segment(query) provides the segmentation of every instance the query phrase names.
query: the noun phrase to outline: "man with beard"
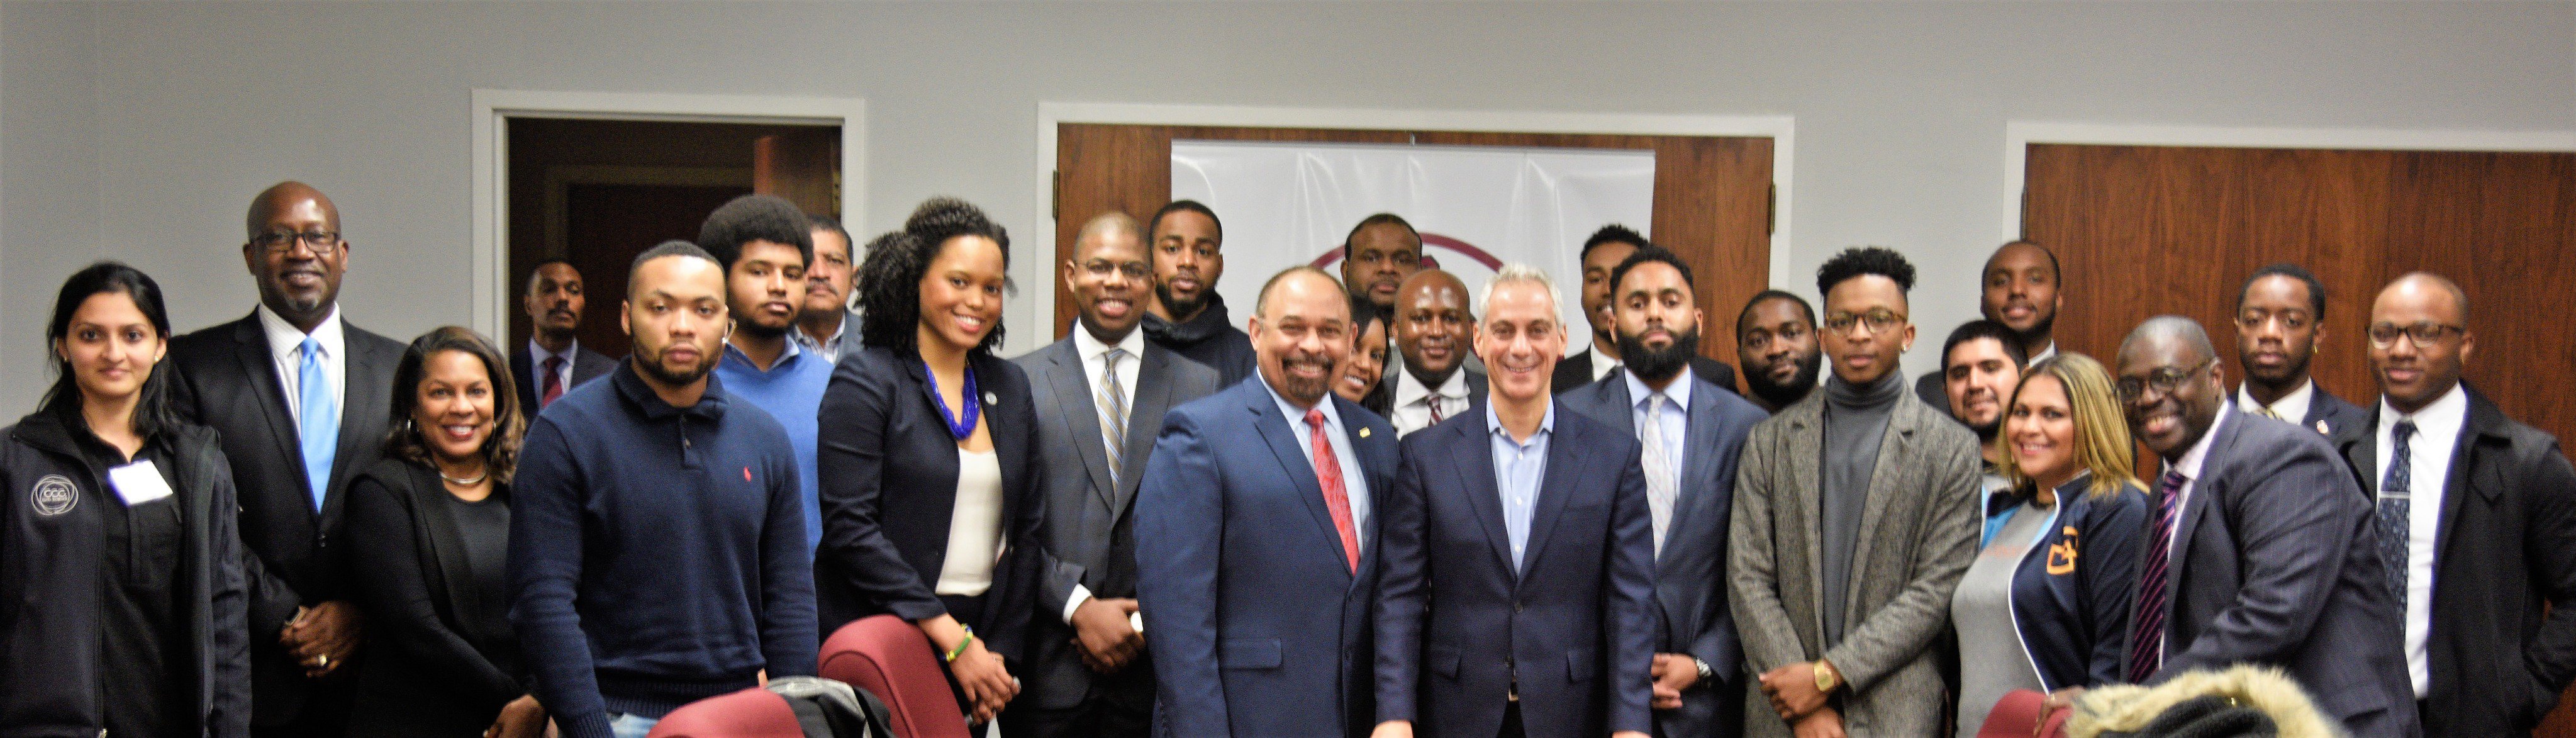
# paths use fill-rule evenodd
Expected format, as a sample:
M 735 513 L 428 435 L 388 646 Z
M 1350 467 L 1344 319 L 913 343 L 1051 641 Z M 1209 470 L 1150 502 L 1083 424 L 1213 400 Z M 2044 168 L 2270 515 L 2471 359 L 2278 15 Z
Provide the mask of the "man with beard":
M 1981 310 L 1983 318 L 2007 326 L 2022 346 L 2023 367 L 2056 354 L 2052 325 L 2062 304 L 2059 261 L 2052 251 L 2030 241 L 2014 241 L 1997 248 L 1981 271 Z M 1915 390 L 1920 399 L 1936 408 L 1946 407 L 1945 371 L 1933 371 L 1918 379 Z
M 1762 291 L 1749 300 L 1736 322 L 1737 348 L 1750 400 L 1767 412 L 1775 414 L 1803 399 L 1816 385 L 1822 363 L 1812 306 L 1798 295 L 1776 289 Z
M 825 363 L 836 363 L 843 347 L 856 345 L 862 318 L 848 302 L 853 288 L 857 258 L 855 244 L 847 230 L 833 217 L 812 215 L 811 238 L 814 256 L 806 270 L 806 296 L 801 308 L 795 331 L 789 335 L 807 351 L 819 355 Z
M 1569 356 L 1558 363 L 1552 383 L 1553 391 L 1562 394 L 1608 376 L 1622 358 L 1613 314 L 1611 272 L 1633 255 L 1651 243 L 1634 230 L 1618 224 L 1608 224 L 1595 231 L 1584 243 L 1579 257 L 1583 270 L 1581 305 L 1591 330 L 1589 346 L 1585 352 Z M 1693 353 L 1687 359 L 1698 378 L 1730 392 L 1735 392 L 1734 369 L 1720 361 Z
M 1948 692 L 1934 645 L 1945 637 L 1952 593 L 1976 553 L 1979 477 L 1975 436 L 1907 391 L 1897 362 L 1916 334 L 1907 316 L 1915 269 L 1889 248 L 1849 249 L 1822 265 L 1817 283 L 1826 300 L 1821 344 L 1832 361 L 1833 374 L 1822 389 L 1757 426 L 1745 446 L 1730 523 L 1729 593 L 1746 660 L 1758 677 L 1749 689 L 1745 733 L 1754 736 L 1915 736 L 1940 734 Z
M 815 253 L 810 222 L 792 203 L 772 195 L 744 195 L 719 207 L 703 222 L 697 243 L 726 268 L 727 306 L 734 320 L 714 372 L 732 396 L 770 415 L 785 429 L 797 460 L 809 550 L 820 543 L 822 529 L 816 469 L 819 425 L 818 412 L 835 364 L 789 337 L 807 303 L 805 266 Z
M 1454 275 L 1441 270 L 1422 270 L 1401 283 L 1392 331 L 1402 366 L 1395 379 L 1391 421 L 1401 437 L 1469 410 L 1487 391 L 1485 374 L 1464 365 L 1465 353 L 1475 338 L 1475 319 L 1469 308 L 1467 287 Z
M 1139 603 L 1157 683 L 1155 724 L 1160 738 L 1241 735 L 1350 738 L 1365 735 L 1377 714 L 1373 706 L 1371 610 L 1379 540 L 1371 500 L 1393 486 L 1398 453 L 1394 430 L 1376 415 L 1328 391 L 1336 369 L 1351 347 L 1349 307 L 1340 283 L 1318 268 L 1286 269 L 1263 286 L 1250 327 L 1260 363 L 1255 377 L 1167 413 L 1135 502 Z
M 2295 264 L 2281 263 L 2259 269 L 2241 286 L 2236 318 L 2240 364 L 2246 374 L 2235 400 L 2243 411 L 2293 423 L 2332 436 L 2368 422 L 2370 413 L 2317 387 L 2310 377 L 2311 362 L 2324 335 L 2326 296 L 2324 286 L 2311 272 Z
M 1974 431 L 1980 440 L 1988 493 L 2009 485 L 1999 469 L 2004 455 L 2000 432 L 2011 397 L 2020 382 L 2024 362 L 2020 344 L 2008 327 L 1994 321 L 1978 320 L 1962 324 L 1947 337 L 1942 354 L 1945 396 L 1943 405 L 1951 416 Z
M 1233 385 L 1256 372 L 1255 350 L 1246 333 L 1230 324 L 1230 315 L 1216 286 L 1224 271 L 1222 224 L 1207 206 L 1192 200 L 1176 200 L 1159 209 L 1146 225 L 1155 276 L 1154 297 L 1142 322 L 1148 340 L 1198 363 L 1216 369 L 1224 385 Z
M 2402 649 L 2402 607 L 2383 565 L 2369 498 L 2324 436 L 2278 421 L 2230 410 L 2216 351 L 2199 325 L 2187 318 L 2160 315 L 2133 329 L 2118 351 L 2116 384 L 2132 434 L 2162 460 L 2165 467 L 2151 493 L 2147 557 L 2140 570 L 2121 677 L 2130 684 L 2155 685 L 2189 671 L 2221 669 L 2241 664 L 2278 668 L 2300 684 L 2321 712 L 2359 738 L 2418 736 L 2422 731 Z
M 511 369 L 523 414 L 531 418 L 567 390 L 612 371 L 617 361 L 580 345 L 577 334 L 585 305 L 583 277 L 568 261 L 551 260 L 540 263 L 531 271 L 522 307 L 534 326 L 527 351 L 511 354 Z
M 1750 431 L 1768 415 L 1749 402 L 1706 381 L 1688 359 L 1697 357 L 1703 315 L 1695 303 L 1695 285 L 1689 267 L 1668 250 L 1649 245 L 1615 266 L 1606 280 L 1617 287 L 1612 306 L 1615 340 L 1627 362 L 1610 376 L 1559 396 L 1565 406 L 1639 438 L 1656 558 L 1654 641 L 1652 704 L 1657 731 L 1664 736 L 1736 736 L 1742 722 L 1741 652 L 1723 578 L 1737 463 Z
M 346 665 L 363 635 L 342 535 L 342 501 L 351 482 L 378 459 L 390 420 L 390 388 L 405 345 L 345 323 L 336 300 L 353 246 L 342 235 L 339 213 L 330 199 L 309 185 L 289 181 L 260 192 L 247 212 L 248 239 L 239 248 L 260 296 L 252 315 L 173 339 L 168 358 L 179 371 L 172 404 L 186 421 L 218 431 L 238 491 L 240 538 L 251 553 L 249 619 L 252 633 L 254 736 L 340 736 L 354 692 Z
M 1152 665 L 1142 657 L 1143 637 L 1130 623 L 1138 608 L 1133 509 L 1139 483 L 1168 408 L 1218 391 L 1217 373 L 1146 340 L 1138 329 L 1153 279 L 1141 227 L 1131 216 L 1115 211 L 1094 218 L 1076 235 L 1074 258 L 1062 262 L 1060 276 L 1079 308 L 1079 323 L 1068 337 L 1013 360 L 1027 372 L 1038 417 L 1037 441 L 1047 473 L 1041 483 L 1045 541 L 1061 565 L 1048 573 L 1038 599 L 1042 614 L 1031 619 L 1027 663 L 1010 665 L 1025 677 L 1026 691 L 1011 702 L 1000 725 L 1007 736 L 1037 738 L 1148 735 L 1155 690 Z
M 781 424 L 729 396 L 723 381 L 711 377 L 728 321 L 726 269 L 701 247 L 673 240 L 639 254 L 631 270 L 620 323 L 634 341 L 626 368 L 569 392 L 530 425 L 513 488 L 510 543 L 511 617 L 534 677 L 533 691 L 566 738 L 642 738 L 663 715 L 688 702 L 756 686 L 762 679 L 815 674 L 818 647 L 813 582 L 797 460 Z M 801 221 L 790 238 L 805 238 Z
M 1398 314 L 1397 296 L 1401 285 L 1421 269 L 1422 240 L 1418 232 L 1407 220 L 1393 213 L 1376 213 L 1361 219 L 1345 237 L 1341 267 L 1342 280 L 1352 294 L 1368 300 L 1386 315 Z

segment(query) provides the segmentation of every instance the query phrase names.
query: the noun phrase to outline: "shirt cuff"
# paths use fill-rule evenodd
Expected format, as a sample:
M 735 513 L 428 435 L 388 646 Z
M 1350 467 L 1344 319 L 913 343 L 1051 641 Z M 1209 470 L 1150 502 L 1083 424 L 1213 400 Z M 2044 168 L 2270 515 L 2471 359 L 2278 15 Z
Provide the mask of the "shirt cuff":
M 1068 625 L 1072 624 L 1073 615 L 1083 603 L 1092 598 L 1092 593 L 1083 585 L 1075 583 L 1067 599 L 1067 603 L 1062 613 L 1062 619 Z

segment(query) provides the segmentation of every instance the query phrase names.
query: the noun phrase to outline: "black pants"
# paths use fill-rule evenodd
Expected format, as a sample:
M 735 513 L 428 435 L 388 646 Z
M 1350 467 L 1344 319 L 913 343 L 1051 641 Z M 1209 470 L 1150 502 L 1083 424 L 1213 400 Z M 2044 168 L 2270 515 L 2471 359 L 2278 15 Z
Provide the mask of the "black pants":
M 1518 701 L 1514 701 L 1507 704 L 1506 710 L 1499 732 L 1499 738 L 1526 738 Z
M 1063 708 L 1023 707 L 1015 703 L 1001 722 L 1004 738 L 1144 738 L 1151 734 L 1155 684 L 1150 660 L 1140 657 L 1115 674 L 1094 676 L 1089 694 L 1074 706 Z

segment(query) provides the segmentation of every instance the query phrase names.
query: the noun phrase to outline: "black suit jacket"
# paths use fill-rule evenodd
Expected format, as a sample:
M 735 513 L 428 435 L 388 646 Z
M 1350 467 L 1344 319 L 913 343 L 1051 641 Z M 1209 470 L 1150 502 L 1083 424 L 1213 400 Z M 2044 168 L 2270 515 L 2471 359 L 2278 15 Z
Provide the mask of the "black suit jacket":
M 2357 738 L 2419 735 L 2421 729 L 2401 647 L 2402 605 L 2390 590 L 2379 558 L 2374 512 L 2329 441 L 2313 431 L 2257 415 L 2225 413 L 2191 492 L 2178 511 L 2168 565 L 2164 661 L 2151 681 L 2159 683 L 2193 669 L 2215 670 L 2242 663 L 2278 667 L 2299 683 L 2323 713 L 2341 723 Z
M 511 374 L 518 398 L 522 416 L 532 421 L 540 409 L 538 401 L 542 378 L 537 376 L 532 356 L 527 345 L 523 344 L 509 352 Z M 576 352 L 571 370 L 571 382 L 564 387 L 566 391 L 613 371 L 619 364 L 619 360 L 611 358 L 585 347 L 576 345 Z
M 1551 389 L 1552 394 L 1562 394 L 1592 382 L 1591 349 L 1587 348 L 1584 352 L 1565 357 L 1559 361 L 1553 374 Z M 1734 367 L 1719 360 L 1695 354 L 1690 363 L 1693 373 L 1703 380 L 1729 392 L 1740 394 Z
M 295 419 L 290 414 L 262 326 L 255 314 L 175 338 L 168 356 L 179 371 L 174 403 L 185 420 L 217 430 L 239 494 L 241 538 L 251 554 L 249 623 L 253 638 L 254 725 L 274 725 L 293 720 L 302 710 L 312 684 L 276 639 L 298 607 L 351 597 L 342 521 L 348 484 L 377 460 L 389 425 L 391 383 L 405 346 L 344 321 L 344 391 L 338 446 L 322 510 L 313 510 Z
M 1046 515 L 1043 540 L 1057 559 L 1037 597 L 1026 669 L 1028 692 L 1016 700 L 1041 708 L 1065 708 L 1078 704 L 1091 690 L 1093 672 L 1083 664 L 1070 627 L 1061 616 L 1076 584 L 1100 597 L 1133 598 L 1136 575 L 1132 527 L 1122 530 L 1119 523 L 1132 514 L 1134 500 L 1166 413 L 1174 406 L 1212 394 L 1219 388 L 1219 373 L 1147 340 L 1132 387 L 1128 387 L 1130 410 L 1114 485 L 1090 375 L 1072 336 L 1013 360 L 1028 374 L 1039 419 L 1037 434 L 1041 460 L 1050 471 L 1040 492 Z M 1129 542 L 1124 560 L 1111 555 L 1122 532 Z M 1103 591 L 1114 583 L 1124 583 L 1124 591 Z
M 2306 415 L 2300 422 L 2301 426 L 2317 431 L 2323 423 L 2322 434 L 2338 438 L 2354 428 L 2370 428 L 2374 420 L 2374 412 L 2355 405 L 2326 392 L 2321 386 L 2312 386 L 2310 404 Z
M 511 592 L 478 588 L 461 528 L 442 498 L 449 495 L 431 467 L 386 457 L 362 474 L 350 489 L 347 520 L 353 566 L 366 574 L 353 582 L 367 619 L 366 652 L 349 727 L 351 736 L 451 736 L 475 734 L 490 726 L 504 704 L 527 693 L 517 639 L 508 621 L 484 622 L 476 616 L 492 603 L 507 605 Z
M 2552 435 L 2512 420 L 2484 396 L 2469 390 L 2470 409 L 2443 488 L 2427 646 L 2430 683 L 2422 718 L 2427 736 L 2528 734 L 2553 707 L 2576 674 L 2576 474 Z M 2336 442 L 2361 485 L 2375 499 L 2379 487 L 2376 413 L 2339 433 Z
M 917 354 L 871 345 L 843 353 L 821 402 L 818 435 L 818 494 L 824 529 L 814 565 L 821 637 L 856 619 L 889 612 L 912 622 L 948 613 L 934 590 L 945 561 L 959 475 L 958 451 Z M 995 565 L 981 622 L 970 622 L 987 647 L 1011 664 L 1024 663 L 1023 641 L 1042 578 L 1054 565 L 1040 538 L 1045 508 L 1039 495 L 1046 470 L 1038 455 L 1036 414 L 1025 373 L 1007 361 L 978 353 L 969 360 L 1001 473 L 1004 554 Z

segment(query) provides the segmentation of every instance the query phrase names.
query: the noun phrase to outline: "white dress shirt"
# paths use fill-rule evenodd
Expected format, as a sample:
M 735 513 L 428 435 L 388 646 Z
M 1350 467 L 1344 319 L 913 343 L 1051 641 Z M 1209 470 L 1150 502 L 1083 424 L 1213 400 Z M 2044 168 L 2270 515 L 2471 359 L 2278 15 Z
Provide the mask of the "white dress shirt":
M 1400 437 L 1432 425 L 1431 403 L 1438 402 L 1443 420 L 1467 412 L 1470 405 L 1465 366 L 1454 368 L 1446 381 L 1436 390 L 1425 387 L 1409 370 L 1399 370 L 1390 420 Z
M 1144 344 L 1144 333 L 1140 327 L 1132 330 L 1113 347 L 1127 352 L 1116 368 L 1119 383 L 1122 389 L 1121 398 L 1127 405 L 1119 409 L 1122 416 L 1131 414 Z M 1103 391 L 1099 381 L 1105 367 L 1108 351 L 1114 346 L 1100 342 L 1088 329 L 1078 326 L 1072 331 L 1086 381 L 1086 386 L 1090 388 L 1096 405 Z M 1063 620 L 1070 625 L 1075 611 L 1093 596 L 1086 586 L 1076 583 L 1072 589 L 1062 613 Z M 1302 427 L 1302 418 L 1295 425 Z
M 2173 514 L 2168 523 L 2168 557 L 2180 542 L 2175 534 L 2188 509 L 2187 505 L 2212 445 L 2234 410 L 2233 403 L 2223 403 L 2211 426 L 2192 447 L 2175 461 L 2170 470 L 2178 472 L 2186 479 L 2178 492 L 2173 507 Z
M 2242 383 L 2235 403 L 2246 413 L 2261 414 L 2260 410 L 2267 409 L 2284 421 L 2300 425 L 2307 416 L 2314 396 L 2314 380 L 2303 381 L 2299 387 L 2268 406 L 2262 404 L 2250 395 Z
M 1587 353 L 1591 371 L 1590 377 L 1594 381 L 1600 381 L 1612 371 L 1621 365 L 1621 361 L 1604 353 L 1600 346 L 1596 345 Z
M 2437 552 L 2435 546 L 2450 467 L 2470 406 L 2464 390 L 2456 383 L 2451 390 L 2411 415 L 2401 414 L 2382 397 L 2376 430 L 2377 480 L 2384 481 L 2392 463 L 2393 429 L 2398 422 L 2412 421 L 2417 433 L 2408 441 L 2410 462 L 2407 563 L 2404 620 L 2405 646 L 2409 673 L 2416 696 L 2423 697 L 2430 687 L 2427 640 Z
M 2052 341 L 2049 346 L 2038 352 L 2029 356 L 2025 367 L 2045 359 L 2053 357 L 2057 354 L 2057 347 L 2052 339 Z
M 1661 394 L 1667 398 L 1659 426 L 1671 478 L 1679 481 L 1681 471 L 1685 466 L 1687 419 L 1694 376 L 1686 363 L 1672 383 Z M 1624 378 L 1631 400 L 1632 425 L 1641 440 L 1644 436 L 1644 425 L 1647 419 L 1647 400 L 1655 393 L 1632 373 L 1624 372 L 1619 375 Z
M 254 310 L 265 334 L 287 406 L 287 417 L 291 420 L 301 417 L 301 369 L 303 360 L 301 345 L 307 335 L 262 304 Z M 334 406 L 345 410 L 345 346 L 343 325 L 335 306 L 310 335 L 320 348 L 320 368 L 328 383 Z
M 1338 414 L 1332 395 L 1328 393 L 1315 407 L 1321 409 L 1326 425 L 1326 436 L 1341 470 L 1357 540 L 1364 550 L 1371 505 L 1369 492 L 1359 458 L 1356 454 L 1347 428 Z M 1301 450 L 1311 464 L 1308 473 L 1312 474 L 1312 431 L 1304 419 L 1306 409 L 1297 406 L 1281 395 L 1265 381 L 1264 386 L 1271 394 L 1284 415 Z

